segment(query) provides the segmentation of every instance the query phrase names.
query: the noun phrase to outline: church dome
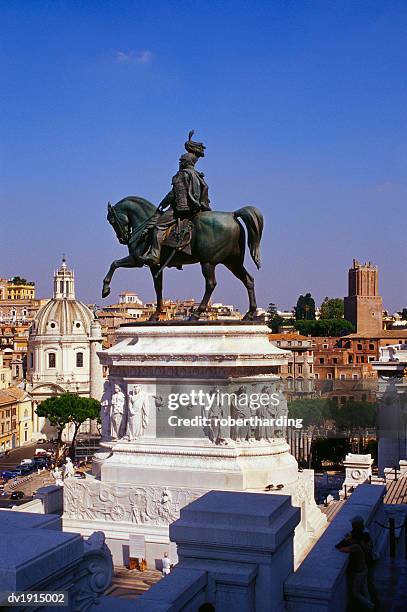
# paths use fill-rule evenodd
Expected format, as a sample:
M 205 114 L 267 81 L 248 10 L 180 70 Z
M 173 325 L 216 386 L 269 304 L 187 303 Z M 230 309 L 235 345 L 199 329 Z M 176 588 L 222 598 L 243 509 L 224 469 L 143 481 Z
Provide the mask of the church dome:
M 74 280 L 74 275 L 73 271 L 67 269 L 65 260 L 63 259 L 61 267 L 55 272 L 54 279 L 54 297 L 38 311 L 31 326 L 30 335 L 55 337 L 62 336 L 89 336 L 91 324 L 94 319 L 93 313 L 85 304 L 80 301 L 75 299 Z
M 72 299 L 52 299 L 44 306 L 39 310 L 33 322 L 32 331 L 37 335 L 61 336 L 80 335 L 89 335 L 91 322 L 93 321 L 93 314 L 87 306 L 78 300 Z

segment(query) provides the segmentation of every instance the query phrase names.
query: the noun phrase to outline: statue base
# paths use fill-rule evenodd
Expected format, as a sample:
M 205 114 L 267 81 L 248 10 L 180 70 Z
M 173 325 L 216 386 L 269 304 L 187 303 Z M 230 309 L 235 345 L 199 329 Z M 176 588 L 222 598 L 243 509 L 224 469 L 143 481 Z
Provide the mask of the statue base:
M 181 508 L 212 489 L 291 495 L 293 504 L 302 508 L 302 520 L 297 528 L 294 542 L 296 564 L 301 560 L 325 527 L 326 519 L 314 502 L 313 472 L 307 469 L 299 474 L 297 463 L 283 437 L 283 429 L 224 426 L 212 426 L 216 414 L 230 417 L 235 407 L 229 412 L 214 401 L 210 410 L 191 403 L 170 408 L 169 397 L 185 395 L 193 398 L 192 391 L 213 394 L 216 389 L 226 389 L 230 392 L 277 389 L 280 384 L 279 369 L 287 360 L 287 355 L 268 341 L 269 328 L 258 324 L 186 324 L 156 325 L 127 325 L 118 331 L 118 344 L 100 353 L 101 362 L 109 368 L 109 382 L 120 387 L 131 404 L 136 386 L 149 401 L 140 401 L 140 406 L 146 406 L 144 421 L 128 410 L 127 424 L 121 424 L 121 436 L 138 429 L 143 434 L 135 440 L 105 440 L 93 460 L 93 475 L 83 480 L 67 479 L 64 489 L 64 529 L 87 535 L 96 530 L 104 532 L 116 564 L 128 564 L 130 535 L 139 536 L 138 541 L 144 541 L 147 565 L 154 568 L 167 550 L 174 560 L 174 550 L 169 551 L 168 525 L 177 519 Z M 202 413 L 211 415 L 209 427 L 168 427 L 169 417 L 200 417 Z M 140 420 L 129 427 L 132 418 Z

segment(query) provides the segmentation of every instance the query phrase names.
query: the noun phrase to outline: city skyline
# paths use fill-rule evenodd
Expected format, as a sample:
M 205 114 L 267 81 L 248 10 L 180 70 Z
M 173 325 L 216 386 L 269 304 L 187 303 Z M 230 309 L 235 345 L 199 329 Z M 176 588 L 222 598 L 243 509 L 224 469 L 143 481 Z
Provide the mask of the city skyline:
M 373 261 L 380 269 L 380 292 L 390 313 L 404 308 L 407 288 L 405 239 L 395 231 L 395 221 L 403 217 L 406 193 L 405 164 L 407 155 L 404 110 L 407 100 L 402 57 L 406 54 L 407 7 L 401 2 L 344 2 L 336 6 L 316 1 L 312 6 L 277 2 L 270 6 L 255 1 L 249 13 L 244 2 L 224 3 L 220 6 L 154 4 L 122 2 L 120 12 L 114 3 L 41 3 L 2 6 L 2 50 L 0 58 L 5 86 L 2 102 L 1 188 L 2 214 L 0 241 L 2 248 L 2 276 L 18 274 L 37 281 L 38 295 L 48 295 L 52 273 L 64 251 L 77 274 L 77 291 L 82 300 L 102 306 L 113 301 L 100 299 L 102 280 L 112 259 L 126 256 L 106 220 L 106 205 L 128 195 L 142 195 L 157 204 L 169 188 L 187 133 L 192 127 L 207 146 L 207 156 L 198 163 L 206 178 L 214 210 L 233 210 L 250 203 L 262 209 L 266 223 L 262 246 L 263 268 L 255 274 L 258 303 L 265 308 L 271 300 L 283 308 L 292 308 L 299 294 L 310 291 L 319 304 L 326 296 L 343 298 L 347 291 L 347 270 L 353 258 Z M 166 298 L 202 297 L 203 284 L 199 269 L 165 272 L 164 291 Z M 112 284 L 113 296 L 125 289 L 136 291 L 145 302 L 154 298 L 149 270 L 118 271 Z M 235 304 L 245 311 L 245 291 L 228 272 L 220 269 L 213 301 Z
M 123 287 L 117 290 L 117 292 L 113 292 L 103 303 L 88 301 L 84 299 L 76 292 L 76 298 L 90 305 L 94 304 L 102 309 L 110 305 L 118 303 L 120 295 L 130 292 L 136 294 L 141 300 L 143 304 L 155 302 L 155 296 L 152 289 L 151 295 L 146 297 L 135 290 L 135 289 Z M 36 299 L 51 299 L 52 291 L 52 280 L 50 283 L 51 290 L 49 294 L 38 292 L 38 288 L 46 283 L 39 283 L 34 279 L 24 279 L 30 283 L 34 282 L 36 294 Z M 199 303 L 200 296 L 186 295 L 178 298 L 165 297 L 164 299 L 171 301 L 177 300 L 181 302 L 193 299 Z M 318 309 L 326 298 L 346 298 L 348 292 L 342 296 L 326 295 L 319 300 L 310 292 L 315 301 L 316 308 Z M 278 302 L 274 302 L 278 310 L 283 311 L 294 311 L 296 304 L 296 300 L 300 295 L 299 293 L 296 299 L 292 306 L 283 305 Z M 212 304 L 220 303 L 233 305 L 238 310 L 243 311 L 236 302 L 229 300 L 229 302 L 219 300 L 214 298 L 210 300 Z M 385 300 L 383 306 L 383 311 L 387 311 L 390 314 L 396 314 L 399 310 L 392 311 L 386 307 Z M 69 268 L 75 273 L 73 267 L 67 262 L 64 254 L 62 257 L 62 262 L 66 262 Z M 259 308 L 267 309 L 269 303 L 263 305 L 259 303 Z M 58 269 L 59 265 L 55 265 L 53 269 L 52 274 Z M 75 274 L 75 280 L 77 286 L 78 284 L 78 279 Z M 380 269 L 378 272 L 380 278 Z M 16 275 L 12 275 L 9 279 Z M 374 264 L 375 262 L 368 262 Z

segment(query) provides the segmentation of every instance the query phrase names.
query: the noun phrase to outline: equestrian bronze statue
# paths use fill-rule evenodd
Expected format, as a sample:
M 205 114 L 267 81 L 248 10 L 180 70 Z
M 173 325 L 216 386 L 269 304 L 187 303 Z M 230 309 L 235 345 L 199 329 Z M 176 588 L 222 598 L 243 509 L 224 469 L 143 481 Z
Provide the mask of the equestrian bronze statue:
M 211 211 L 207 187 L 203 174 L 194 168 L 199 158 L 204 157 L 205 147 L 202 143 L 192 141 L 193 130 L 185 144 L 186 153 L 179 159 L 179 170 L 172 180 L 172 188 L 157 208 L 150 202 L 140 197 L 126 197 L 113 206 L 108 204 L 108 220 L 114 229 L 119 242 L 128 246 L 129 256 L 119 260 L 113 261 L 103 282 L 102 298 L 110 294 L 110 283 L 115 270 L 121 267 L 130 268 L 148 266 L 152 273 L 156 295 L 156 310 L 149 320 L 158 320 L 163 308 L 162 288 L 164 267 L 175 267 L 181 270 L 184 265 L 200 263 L 205 282 L 205 291 L 202 301 L 189 319 L 198 319 L 206 309 L 216 285 L 215 269 L 218 264 L 223 264 L 246 286 L 249 299 L 249 309 L 243 319 L 253 319 L 257 309 L 253 278 L 244 267 L 245 243 L 245 231 L 239 219 L 243 221 L 247 232 L 247 240 L 251 256 L 256 266 L 260 268 L 260 244 L 263 227 L 263 215 L 256 207 L 246 206 L 234 212 Z

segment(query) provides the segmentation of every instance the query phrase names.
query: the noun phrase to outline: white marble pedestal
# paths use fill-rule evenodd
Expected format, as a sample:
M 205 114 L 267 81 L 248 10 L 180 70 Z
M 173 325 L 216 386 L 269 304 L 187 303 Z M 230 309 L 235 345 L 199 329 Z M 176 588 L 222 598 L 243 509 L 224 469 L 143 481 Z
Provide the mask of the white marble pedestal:
M 168 525 L 178 518 L 181 508 L 210 490 L 262 492 L 271 484 L 272 493 L 291 494 L 293 504 L 302 508 L 302 520 L 296 530 L 295 545 L 296 561 L 300 559 L 325 526 L 325 518 L 313 501 L 313 471 L 298 472 L 297 462 L 291 454 L 281 429 L 222 428 L 205 436 L 202 427 L 178 429 L 164 426 L 170 415 L 192 416 L 207 413 L 201 406 L 188 405 L 170 412 L 168 399 L 171 394 L 201 389 L 208 394 L 220 389 L 232 392 L 278 391 L 280 366 L 287 362 L 287 353 L 273 346 L 268 339 L 268 327 L 257 324 L 233 324 L 209 322 L 193 324 L 178 322 L 174 324 L 141 324 L 120 328 L 116 346 L 99 353 L 102 364 L 109 367 L 109 380 L 113 386 L 118 384 L 128 399 L 137 384 L 147 399 L 147 417 L 143 427 L 142 436 L 134 440 L 105 440 L 93 461 L 93 475 L 82 481 L 71 479 L 64 484 L 64 529 L 87 535 L 96 530 L 104 531 L 116 563 L 126 563 L 130 534 L 144 536 L 148 566 L 153 567 L 165 550 L 169 550 Z M 121 431 L 124 436 L 129 431 L 126 422 L 127 404 Z

